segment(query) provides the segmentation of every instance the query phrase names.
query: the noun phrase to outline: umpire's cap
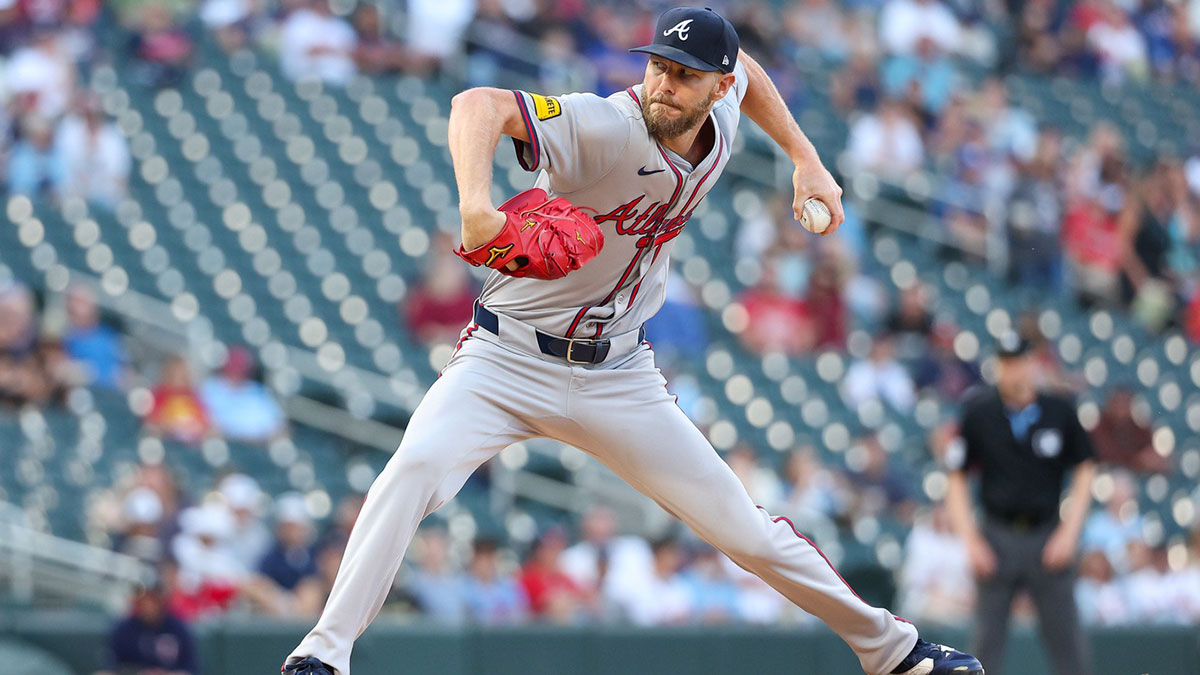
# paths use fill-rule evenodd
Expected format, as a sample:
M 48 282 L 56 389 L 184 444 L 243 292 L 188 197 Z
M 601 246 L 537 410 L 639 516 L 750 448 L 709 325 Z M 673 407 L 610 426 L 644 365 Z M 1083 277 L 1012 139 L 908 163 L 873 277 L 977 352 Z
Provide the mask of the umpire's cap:
M 629 51 L 647 53 L 660 56 L 696 70 L 709 71 L 732 72 L 736 64 L 740 42 L 736 31 L 730 22 L 709 8 L 677 7 L 663 13 L 657 22 L 653 44 L 634 48 Z
M 1032 345 L 1030 341 L 1014 331 L 1007 331 L 998 338 L 996 353 L 999 358 L 1015 358 L 1026 354 L 1032 349 Z

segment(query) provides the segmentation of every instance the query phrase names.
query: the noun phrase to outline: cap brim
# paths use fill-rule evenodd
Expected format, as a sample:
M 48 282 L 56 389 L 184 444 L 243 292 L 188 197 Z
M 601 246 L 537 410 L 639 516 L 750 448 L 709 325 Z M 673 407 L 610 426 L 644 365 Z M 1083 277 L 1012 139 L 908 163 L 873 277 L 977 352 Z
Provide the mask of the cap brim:
M 1024 349 L 1012 350 L 998 350 L 996 354 L 999 358 L 1016 358 L 1024 356 L 1031 352 L 1031 348 L 1022 348 Z
M 659 56 L 674 61 L 692 69 L 709 72 L 721 71 L 721 69 L 694 56 L 680 49 L 669 45 L 652 44 L 646 46 L 631 48 L 629 52 L 640 52 Z

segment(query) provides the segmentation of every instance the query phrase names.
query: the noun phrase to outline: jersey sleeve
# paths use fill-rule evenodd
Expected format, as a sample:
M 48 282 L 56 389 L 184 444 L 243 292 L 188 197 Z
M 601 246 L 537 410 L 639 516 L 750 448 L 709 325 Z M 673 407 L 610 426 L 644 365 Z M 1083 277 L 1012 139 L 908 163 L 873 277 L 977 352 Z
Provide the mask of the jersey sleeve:
M 551 97 L 519 91 L 514 92 L 529 139 L 528 143 L 514 139 L 517 160 L 527 171 L 546 170 L 550 176 L 551 188 L 558 193 L 570 193 L 594 183 L 610 171 L 625 150 L 631 133 L 631 119 L 609 100 L 590 93 L 580 93 Z

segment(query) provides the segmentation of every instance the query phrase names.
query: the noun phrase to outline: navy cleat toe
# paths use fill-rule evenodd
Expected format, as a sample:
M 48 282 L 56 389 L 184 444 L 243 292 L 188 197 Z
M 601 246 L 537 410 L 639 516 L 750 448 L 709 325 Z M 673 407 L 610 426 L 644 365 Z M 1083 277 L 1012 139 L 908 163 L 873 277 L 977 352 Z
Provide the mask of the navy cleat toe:
M 309 657 L 295 663 L 288 665 L 284 665 L 281 669 L 281 673 L 288 675 L 334 675 L 334 669 L 318 659 L 314 657 Z
M 918 639 L 913 651 L 891 672 L 898 675 L 985 675 L 984 668 L 976 658 L 948 647 Z

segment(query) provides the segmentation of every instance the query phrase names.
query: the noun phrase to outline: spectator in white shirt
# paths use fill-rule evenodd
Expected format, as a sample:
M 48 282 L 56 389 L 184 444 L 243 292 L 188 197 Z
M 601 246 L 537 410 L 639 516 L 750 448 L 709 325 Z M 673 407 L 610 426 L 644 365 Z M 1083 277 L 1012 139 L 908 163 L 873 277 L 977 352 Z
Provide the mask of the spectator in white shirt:
M 944 505 L 938 505 L 924 517 L 918 519 L 905 544 L 905 561 L 899 575 L 900 608 L 904 616 L 941 625 L 955 625 L 970 618 L 974 602 L 974 583 L 964 543 L 952 531 Z
M 1189 555 L 1188 565 L 1177 573 L 1177 581 L 1180 585 L 1184 594 L 1185 608 L 1185 619 L 1193 624 L 1200 624 L 1200 524 L 1193 528 L 1190 536 Z
M 57 191 L 61 197 L 77 197 L 111 211 L 127 193 L 127 181 L 131 166 L 130 152 L 125 139 L 114 123 L 104 120 L 98 99 L 88 96 L 80 102 L 78 113 L 65 119 L 58 127 L 54 146 L 60 173 Z
M 1149 74 L 1148 48 L 1145 39 L 1123 9 L 1115 3 L 1104 3 L 1102 6 L 1103 16 L 1089 28 L 1086 35 L 1088 46 L 1099 58 L 1102 78 L 1111 83 L 1120 83 L 1128 78 L 1140 81 L 1147 79 Z
M 234 526 L 233 516 L 224 504 L 215 501 L 186 509 L 180 516 L 181 531 L 172 542 L 172 557 L 178 563 L 177 594 L 188 598 L 187 604 L 194 609 L 196 615 L 218 613 L 229 607 L 243 582 L 247 579 L 247 569 L 238 561 L 229 545 Z
M 902 103 L 891 99 L 880 99 L 875 112 L 860 116 L 850 127 L 846 155 L 850 170 L 868 171 L 882 174 L 886 177 L 897 178 L 920 168 L 924 159 L 924 146 L 918 129 L 909 112 Z
M 644 581 L 644 586 L 635 593 L 629 593 L 620 598 L 619 604 L 630 621 L 640 626 L 677 625 L 687 622 L 691 618 L 692 604 L 692 595 L 687 583 L 679 573 L 683 560 L 683 552 L 678 541 L 670 538 L 655 541 L 651 545 L 653 556 L 652 572 Z
M 856 408 L 870 401 L 884 401 L 898 412 L 905 413 L 911 409 L 915 401 L 915 392 L 913 382 L 907 371 L 894 357 L 893 339 L 889 334 L 883 333 L 875 337 L 868 359 L 855 362 L 848 370 L 843 383 L 843 397 L 847 404 Z
M 1130 612 L 1121 588 L 1114 580 L 1113 570 L 1105 554 L 1098 550 L 1085 554 L 1081 560 L 1079 578 L 1076 583 L 1075 596 L 1082 621 L 1088 625 L 1110 626 L 1121 625 L 1129 622 Z
M 1172 570 L 1168 575 L 1168 585 L 1175 590 L 1175 605 L 1174 614 L 1177 623 L 1192 625 L 1200 624 L 1200 560 L 1193 560 L 1191 565 L 1185 566 L 1177 570 Z
M 405 42 L 416 60 L 434 65 L 461 52 L 465 32 L 475 15 L 476 0 L 408 0 L 406 21 Z
M 913 53 L 921 38 L 931 38 L 945 53 L 954 53 L 959 49 L 961 29 L 959 21 L 945 5 L 937 0 L 891 0 L 884 6 L 879 18 L 880 38 L 886 51 L 894 55 L 907 55 Z
M 1139 539 L 1129 543 L 1127 555 L 1131 571 L 1121 579 L 1124 596 L 1132 622 L 1157 624 L 1176 623 L 1181 619 L 1175 615 L 1175 597 L 1177 593 L 1168 574 L 1166 548 L 1151 548 Z
M 317 78 L 330 85 L 341 86 L 346 84 L 358 73 L 353 57 L 357 42 L 357 35 L 348 22 L 332 14 L 326 0 L 313 0 L 309 4 L 294 11 L 283 23 L 280 36 L 280 56 L 283 73 L 291 80 Z
M 217 488 L 233 516 L 233 525 L 229 539 L 229 551 L 246 570 L 255 569 L 273 543 L 273 535 L 264 522 L 261 513 L 262 493 L 256 480 L 245 474 L 236 473 L 225 476 L 218 484 Z
M 34 30 L 30 44 L 13 52 L 3 71 L 4 87 L 10 96 L 17 99 L 18 114 L 35 114 L 40 117 L 51 120 L 56 119 L 67 110 L 75 81 L 74 68 L 69 56 L 60 46 L 57 34 L 51 29 L 40 27 Z
M 560 555 L 559 562 L 560 569 L 578 585 L 588 591 L 599 589 L 603 583 L 607 572 L 608 550 L 613 541 L 617 526 L 616 516 L 611 509 L 601 506 L 593 506 L 584 515 L 580 524 L 581 540 L 569 547 Z
M 985 81 L 978 94 L 976 112 L 984 122 L 989 148 L 998 153 L 1008 153 L 1024 163 L 1032 160 L 1037 150 L 1038 142 L 1037 122 L 1027 110 L 1011 105 L 1007 87 L 1000 77 L 992 77 Z
M 566 549 L 559 557 L 559 569 L 588 594 L 598 594 L 606 603 L 615 608 L 621 604 L 622 599 L 636 595 L 645 588 L 651 575 L 652 557 L 647 541 L 639 537 L 617 535 L 618 522 L 615 512 L 604 506 L 594 506 L 585 514 L 581 523 L 582 540 Z
M 200 5 L 198 16 L 205 28 L 213 32 L 218 43 L 225 52 L 232 52 L 246 45 L 248 39 L 254 35 L 261 27 L 263 3 L 258 0 L 204 0 Z

